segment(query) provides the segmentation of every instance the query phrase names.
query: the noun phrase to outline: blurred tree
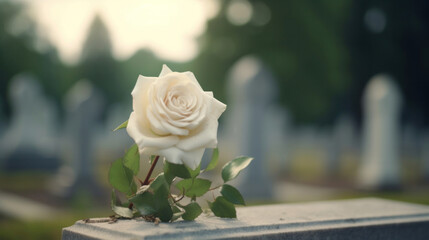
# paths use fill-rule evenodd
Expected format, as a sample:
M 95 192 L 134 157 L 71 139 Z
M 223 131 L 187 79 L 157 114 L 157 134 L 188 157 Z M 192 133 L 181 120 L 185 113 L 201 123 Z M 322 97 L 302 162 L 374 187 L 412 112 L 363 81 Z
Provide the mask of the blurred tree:
M 195 72 L 206 88 L 215 91 L 221 100 L 225 101 L 224 89 L 226 74 L 230 67 L 241 57 L 248 54 L 257 55 L 271 69 L 277 78 L 280 92 L 280 101 L 291 110 L 297 122 L 326 122 L 332 120 L 334 114 L 342 105 L 337 101 L 349 84 L 348 61 L 343 35 L 344 21 L 346 19 L 350 1 L 331 1 L 327 0 L 319 1 L 260 1 L 230 0 L 221 2 L 221 9 L 219 15 L 208 23 L 207 32 L 200 40 L 201 44 L 201 54 L 193 61 Z M 245 22 L 246 12 L 250 12 L 249 21 Z
M 8 96 L 9 83 L 13 76 L 22 72 L 26 72 L 35 75 L 44 86 L 45 92 L 58 98 L 61 94 L 61 89 L 64 89 L 63 84 L 65 83 L 59 80 L 68 78 L 61 78 L 64 67 L 59 61 L 56 50 L 52 46 L 47 40 L 37 35 L 37 27 L 27 14 L 25 8 L 18 2 L 0 1 L 0 87 L 0 104 L 4 105 L 1 108 L 6 110 L 6 115 L 10 115 L 10 106 Z
M 112 47 L 108 31 L 100 16 L 97 15 L 92 22 L 89 29 L 88 35 L 83 45 L 79 67 L 80 77 L 85 78 L 92 82 L 95 86 L 103 91 L 109 103 L 116 102 L 121 100 L 128 96 L 124 88 L 124 84 L 120 80 L 120 69 L 116 61 L 112 55 Z
M 366 84 L 371 77 L 380 72 L 391 74 L 398 83 L 404 96 L 404 106 L 403 111 L 404 121 L 422 126 L 429 126 L 429 96 L 426 92 L 429 88 L 429 14 L 429 2 L 418 0 L 407 1 L 395 0 L 390 1 L 376 0 L 363 0 L 361 1 L 354 1 L 349 16 L 347 32 L 348 46 L 350 50 L 353 85 L 347 97 L 345 97 L 351 109 L 357 114 L 356 118 L 361 120 L 361 94 Z
M 170 68 L 174 71 L 181 72 L 188 71 L 193 68 L 189 63 L 180 63 L 162 60 L 157 57 L 149 50 L 145 49 L 141 49 L 128 59 L 120 62 L 121 74 L 123 80 L 121 84 L 123 84 L 127 92 L 126 96 L 131 100 L 130 93 L 134 86 L 139 75 L 150 76 L 157 76 L 160 74 L 163 64 L 167 64 L 169 68 Z

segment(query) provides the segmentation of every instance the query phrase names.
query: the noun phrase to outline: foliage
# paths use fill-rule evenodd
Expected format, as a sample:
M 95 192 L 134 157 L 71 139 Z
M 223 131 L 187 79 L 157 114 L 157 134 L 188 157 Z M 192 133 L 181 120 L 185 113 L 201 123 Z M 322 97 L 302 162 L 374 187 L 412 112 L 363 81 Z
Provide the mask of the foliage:
M 222 170 L 222 176 L 224 184 L 212 188 L 212 181 L 205 179 L 199 177 L 200 173 L 212 170 L 217 166 L 219 153 L 217 149 L 214 150 L 211 160 L 206 169 L 202 169 L 199 165 L 194 171 L 182 164 L 173 164 L 164 160 L 164 171 L 157 176 L 152 180 L 148 180 L 151 174 L 150 170 L 145 181 L 138 180 L 139 187 L 137 187 L 136 177 L 139 169 L 139 156 L 137 146 L 133 145 L 125 154 L 123 158 L 115 160 L 112 164 L 109 171 L 109 182 L 114 189 L 112 191 L 112 210 L 119 217 L 127 218 L 140 217 L 144 217 L 147 219 L 154 219 L 158 218 L 164 222 L 171 222 L 181 218 L 184 220 L 191 221 L 198 217 L 203 211 L 197 202 L 197 198 L 202 196 L 209 192 L 220 189 L 220 195 L 213 202 L 209 202 L 210 209 L 216 216 L 226 218 L 236 218 L 236 213 L 234 204 L 245 205 L 244 199 L 237 189 L 225 183 L 237 177 L 240 172 L 251 163 L 252 158 L 246 157 L 239 157 L 225 164 Z M 127 202 L 123 203 L 117 202 L 116 191 L 123 193 L 127 198 Z M 151 156 L 151 170 L 156 165 L 159 157 Z M 179 203 L 186 198 L 190 198 L 190 203 L 186 205 Z M 180 195 L 176 195 L 172 194 L 172 189 L 179 189 Z
M 60 97 L 69 86 L 70 79 L 74 79 L 74 74 L 59 61 L 58 55 L 56 50 L 46 38 L 37 33 L 38 31 L 36 23 L 27 12 L 24 4 L 20 1 L 0 1 L 0 32 L 0 47 L 1 51 L 0 58 L 0 115 L 2 110 L 8 116 L 11 112 L 11 104 L 8 92 L 11 83 L 14 76 L 20 73 L 26 73 L 36 77 L 44 87 L 45 92 L 56 97 Z M 19 25 L 21 27 L 14 27 Z
M 203 80 L 202 87 L 215 91 L 221 101 L 227 102 L 228 98 L 225 91 L 228 79 L 228 72 L 237 60 L 246 55 L 253 55 L 260 59 L 264 65 L 275 77 L 279 89 L 278 100 L 291 111 L 296 121 L 301 123 L 324 120 L 338 107 L 337 98 L 342 95 L 350 83 L 346 47 L 343 36 L 345 21 L 350 8 L 350 1 L 331 1 L 327 0 L 319 1 L 259 1 L 249 0 L 253 10 L 253 16 L 248 23 L 237 26 L 228 21 L 228 13 L 230 5 L 234 1 L 221 1 L 220 13 L 214 18 L 208 22 L 206 32 L 200 40 L 201 44 L 201 53 L 193 62 L 192 68 L 197 76 Z M 269 21 L 264 25 L 257 24 L 257 16 L 268 11 Z
M 110 39 L 108 30 L 101 17 L 97 15 L 92 22 L 82 50 L 79 68 L 80 77 L 89 79 L 97 88 L 101 89 L 106 96 L 108 101 L 115 102 L 121 100 L 121 97 L 127 95 L 125 89 L 121 83 L 120 78 L 120 73 L 117 62 L 113 57 L 112 52 L 112 45 Z

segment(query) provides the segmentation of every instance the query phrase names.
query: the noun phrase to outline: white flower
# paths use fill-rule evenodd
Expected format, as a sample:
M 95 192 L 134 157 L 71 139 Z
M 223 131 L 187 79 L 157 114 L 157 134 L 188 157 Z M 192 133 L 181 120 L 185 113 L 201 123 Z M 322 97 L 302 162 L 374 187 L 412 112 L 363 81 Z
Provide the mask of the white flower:
M 141 154 L 154 155 L 159 155 L 165 157 L 167 161 L 177 164 L 184 164 L 194 170 L 199 164 L 203 155 L 205 148 L 215 148 L 217 145 L 217 137 L 218 119 L 225 110 L 226 105 L 214 98 L 212 92 L 204 92 L 192 72 L 173 72 L 164 64 L 159 77 L 151 77 L 139 76 L 136 84 L 131 94 L 133 98 L 133 110 L 128 121 L 127 132 L 133 138 L 137 145 Z

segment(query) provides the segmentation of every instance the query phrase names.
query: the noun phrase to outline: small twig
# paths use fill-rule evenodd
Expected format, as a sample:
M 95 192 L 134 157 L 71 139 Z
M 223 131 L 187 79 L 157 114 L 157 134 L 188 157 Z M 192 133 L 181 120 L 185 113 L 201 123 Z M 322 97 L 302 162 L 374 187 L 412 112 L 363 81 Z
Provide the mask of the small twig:
M 208 191 L 211 191 L 221 187 L 223 185 L 220 185 L 209 189 Z
M 174 203 L 176 203 L 182 200 L 185 196 L 185 189 L 183 189 L 183 195 L 178 199 L 177 200 L 173 198 Z
M 114 217 L 112 217 L 108 223 L 111 224 L 117 222 L 118 218 Z
M 87 218 L 89 219 L 86 219 L 82 220 L 86 223 L 105 223 L 103 222 L 113 223 L 117 221 L 117 218 L 114 216 L 110 216 L 109 218 L 93 219 Z
M 162 221 L 159 218 L 152 215 L 145 215 L 141 217 L 146 221 L 150 222 L 154 222 L 155 225 L 157 225 Z

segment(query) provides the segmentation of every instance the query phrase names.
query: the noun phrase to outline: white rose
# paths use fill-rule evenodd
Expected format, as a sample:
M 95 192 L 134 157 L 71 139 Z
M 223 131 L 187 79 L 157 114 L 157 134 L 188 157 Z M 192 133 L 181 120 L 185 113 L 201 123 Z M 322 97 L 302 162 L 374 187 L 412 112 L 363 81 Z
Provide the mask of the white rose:
M 199 164 L 203 155 L 205 148 L 215 148 L 217 145 L 217 137 L 218 119 L 225 110 L 226 105 L 214 98 L 212 92 L 204 92 L 192 72 L 173 72 L 164 64 L 159 77 L 151 77 L 139 76 L 135 86 L 131 94 L 133 98 L 133 110 L 128 121 L 127 132 L 133 138 L 137 145 L 141 154 L 154 155 L 159 155 L 165 157 L 167 161 L 177 164 L 184 164 L 194 170 Z

